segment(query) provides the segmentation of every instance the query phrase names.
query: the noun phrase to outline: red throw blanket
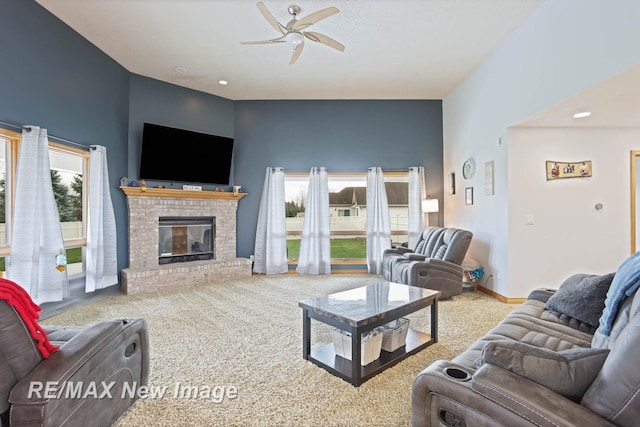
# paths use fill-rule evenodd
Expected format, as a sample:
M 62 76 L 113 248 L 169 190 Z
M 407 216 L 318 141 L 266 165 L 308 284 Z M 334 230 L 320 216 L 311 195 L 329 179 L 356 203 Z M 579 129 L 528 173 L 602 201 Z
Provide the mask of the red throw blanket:
M 59 347 L 50 343 L 46 333 L 38 323 L 40 308 L 37 304 L 35 304 L 27 292 L 19 285 L 7 279 L 0 278 L 0 299 L 4 300 L 15 309 L 22 319 L 36 343 L 38 349 L 41 353 L 43 358 L 48 358 L 52 352 L 56 351 Z

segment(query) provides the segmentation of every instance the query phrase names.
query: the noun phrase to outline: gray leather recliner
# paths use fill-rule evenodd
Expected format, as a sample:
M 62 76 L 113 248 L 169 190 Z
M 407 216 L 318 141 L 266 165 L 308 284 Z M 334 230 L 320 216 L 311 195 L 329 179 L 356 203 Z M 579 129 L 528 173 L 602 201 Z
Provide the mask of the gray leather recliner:
M 462 292 L 463 270 L 461 266 L 473 236 L 470 231 L 454 228 L 426 227 L 422 233 L 415 248 L 393 248 L 385 251 L 383 257 L 383 275 L 386 280 L 393 282 L 437 290 L 441 292 L 441 299 L 449 298 Z
M 0 409 L 2 427 L 13 426 L 111 426 L 138 397 L 139 387 L 148 385 L 149 367 L 149 349 L 147 323 L 142 319 L 122 319 L 103 322 L 81 329 L 73 329 L 57 327 L 43 327 L 51 343 L 60 347 L 44 360 L 22 318 L 15 309 L 4 300 L 0 300 Z

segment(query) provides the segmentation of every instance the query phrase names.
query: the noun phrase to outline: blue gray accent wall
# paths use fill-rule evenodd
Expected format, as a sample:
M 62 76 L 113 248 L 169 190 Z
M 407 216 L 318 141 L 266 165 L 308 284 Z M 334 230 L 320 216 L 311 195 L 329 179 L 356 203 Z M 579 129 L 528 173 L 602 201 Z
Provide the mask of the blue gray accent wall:
M 30 124 L 46 128 L 49 134 L 88 146 L 95 144 L 107 147 L 111 191 L 117 223 L 118 259 L 119 270 L 128 265 L 127 210 L 125 197 L 118 188 L 120 177 L 126 175 L 129 89 L 129 72 L 34 1 L 16 0 L 2 0 L 0 7 L 0 53 L 4 63 L 0 68 L 0 121 L 20 125 Z
M 234 136 L 233 101 L 223 98 L 131 73 L 130 82 L 129 122 L 128 175 L 129 179 L 138 179 L 139 163 L 143 126 L 144 122 L 231 138 Z M 182 188 L 182 183 L 147 181 L 147 185 L 154 185 L 161 184 L 167 187 Z M 203 189 L 210 189 L 216 186 L 203 184 Z M 227 189 L 231 187 L 219 186 Z M 176 148 L 179 149 L 179 141 Z
M 392 100 L 264 101 L 233 101 L 130 73 L 33 0 L 2 0 L 0 8 L 0 56 L 8 62 L 0 68 L 0 121 L 17 124 L 31 124 L 47 128 L 50 134 L 87 145 L 98 144 L 107 147 L 110 180 L 118 233 L 118 266 L 120 270 L 128 266 L 128 227 L 126 199 L 118 187 L 121 176 L 137 179 L 142 124 L 148 122 L 235 138 L 234 163 L 231 182 L 242 186 L 242 191 L 250 194 L 238 203 L 238 256 L 245 257 L 253 253 L 256 221 L 266 166 L 281 166 L 290 171 L 307 171 L 313 166 L 325 166 L 331 171 L 363 171 L 374 165 L 389 170 L 401 170 L 420 165 L 425 166 L 428 194 L 443 199 L 442 103 L 438 100 L 396 101 Z
M 266 167 L 278 166 L 290 171 L 307 171 L 314 166 L 324 166 L 330 171 L 365 172 L 370 166 L 379 166 L 386 170 L 406 170 L 412 166 L 425 166 L 427 193 L 442 200 L 443 188 L 442 113 L 441 100 L 376 101 L 360 100 L 337 100 L 297 101 L 279 100 L 275 101 L 235 101 L 235 144 L 234 151 L 235 183 L 243 186 L 241 191 L 250 194 L 240 201 L 238 211 L 238 256 L 245 257 L 253 253 L 258 211 Z

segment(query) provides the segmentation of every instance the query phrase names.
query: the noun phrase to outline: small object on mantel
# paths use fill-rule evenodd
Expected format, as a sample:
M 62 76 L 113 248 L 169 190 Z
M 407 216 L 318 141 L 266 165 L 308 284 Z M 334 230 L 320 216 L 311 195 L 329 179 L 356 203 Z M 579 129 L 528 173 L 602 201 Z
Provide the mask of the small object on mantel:
M 165 188 L 165 186 L 163 185 L 157 185 L 156 188 L 161 189 Z
M 145 180 L 141 180 L 141 187 L 140 187 L 142 192 L 146 192 L 147 188 Z

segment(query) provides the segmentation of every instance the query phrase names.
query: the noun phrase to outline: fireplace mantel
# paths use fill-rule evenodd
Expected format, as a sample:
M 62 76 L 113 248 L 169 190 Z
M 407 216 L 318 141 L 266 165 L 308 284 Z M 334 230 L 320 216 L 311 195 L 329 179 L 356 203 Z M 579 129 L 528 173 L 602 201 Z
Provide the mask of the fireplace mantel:
M 132 187 L 128 186 L 119 188 L 129 197 L 134 197 L 138 196 L 143 197 L 183 198 L 196 199 L 208 199 L 231 200 L 239 200 L 248 194 L 246 193 L 239 193 L 235 196 L 233 192 L 219 191 L 198 191 L 177 189 L 157 188 L 147 187 L 144 192 L 141 187 Z

